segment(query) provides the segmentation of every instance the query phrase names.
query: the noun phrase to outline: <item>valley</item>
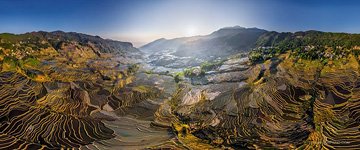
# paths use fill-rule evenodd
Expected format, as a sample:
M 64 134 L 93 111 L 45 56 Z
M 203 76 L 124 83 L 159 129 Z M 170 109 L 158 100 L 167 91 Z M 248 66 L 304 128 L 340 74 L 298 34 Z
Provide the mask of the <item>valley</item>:
M 310 31 L 290 33 L 286 32 L 281 33 L 254 28 L 234 27 L 222 28 L 208 35 L 182 38 L 157 40 L 137 49 L 130 43 L 104 39 L 100 37 L 71 32 L 34 32 L 17 35 L 0 34 L 0 134 L 0 149 L 183 149 L 355 149 L 360 147 L 360 97 L 359 58 L 360 34 L 353 34 Z

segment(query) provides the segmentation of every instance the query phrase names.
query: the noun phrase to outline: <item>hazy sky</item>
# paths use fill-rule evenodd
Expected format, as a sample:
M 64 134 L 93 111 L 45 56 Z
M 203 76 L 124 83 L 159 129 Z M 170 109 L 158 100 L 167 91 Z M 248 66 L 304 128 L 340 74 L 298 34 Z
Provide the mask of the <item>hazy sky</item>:
M 325 0 L 321 1 L 309 0 L 195 0 L 60 0 L 0 0 L 0 32 L 21 33 L 40 30 L 49 31 L 59 30 L 80 32 L 119 40 L 132 42 L 137 46 L 162 37 L 167 38 L 208 34 L 222 27 L 239 25 L 246 27 L 256 27 L 269 30 L 284 31 L 315 30 L 342 32 L 360 33 L 360 1 L 342 0 Z

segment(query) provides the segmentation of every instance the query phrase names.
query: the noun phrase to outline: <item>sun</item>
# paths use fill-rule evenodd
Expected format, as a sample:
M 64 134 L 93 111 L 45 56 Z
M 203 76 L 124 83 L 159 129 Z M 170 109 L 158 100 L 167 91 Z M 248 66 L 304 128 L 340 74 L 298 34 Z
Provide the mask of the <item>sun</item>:
M 193 36 L 197 34 L 197 28 L 194 26 L 189 26 L 186 28 L 185 35 L 188 36 Z

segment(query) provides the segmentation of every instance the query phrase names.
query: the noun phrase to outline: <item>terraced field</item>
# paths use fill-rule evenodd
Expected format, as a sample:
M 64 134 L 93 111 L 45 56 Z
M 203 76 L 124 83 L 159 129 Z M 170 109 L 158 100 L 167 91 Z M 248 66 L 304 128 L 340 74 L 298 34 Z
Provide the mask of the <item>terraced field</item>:
M 230 83 L 226 82 L 199 86 L 184 84 L 184 86 L 172 101 L 176 107 L 172 110 L 179 120 L 178 122 L 186 132 L 180 135 L 186 134 L 184 142 L 192 141 L 190 134 L 213 146 L 211 149 L 224 147 L 252 149 L 274 148 L 285 149 L 356 149 L 360 147 L 359 143 L 360 127 L 358 106 L 360 102 L 357 92 L 359 85 L 358 59 L 352 56 L 343 60 L 342 64 L 323 65 L 316 61 L 296 62 L 284 54 L 277 59 L 269 60 L 262 64 L 252 66 L 242 75 L 237 77 L 245 81 L 238 83 Z M 188 144 L 191 149 L 201 149 L 201 145 Z M 192 98 L 187 97 L 192 94 Z
M 1 57 L 0 88 L 0 149 L 172 149 L 358 149 L 360 145 L 360 98 L 359 57 L 352 54 L 325 63 L 321 60 L 298 59 L 289 51 L 260 63 L 251 63 L 247 56 L 225 58 L 215 69 L 189 77 L 181 77 L 172 70 L 168 71 L 153 69 L 136 56 L 130 57 L 126 55 L 101 52 L 97 54 L 91 47 L 91 41 L 82 45 L 73 40 L 68 46 L 63 45 L 58 49 L 52 47 L 30 52 L 31 56 L 23 55 L 9 56 L 8 49 L 2 49 Z M 72 54 L 84 57 L 71 57 Z
M 51 67 L 46 64 L 40 65 L 37 72 L 34 76 L 30 76 L 20 73 L 25 71 L 1 71 L 0 76 L 1 110 L 1 149 L 38 149 L 43 148 L 48 149 L 71 148 L 94 149 L 104 147 L 125 147 L 148 145 L 143 142 L 149 140 L 149 143 L 159 142 L 170 139 L 171 135 L 166 128 L 153 128 L 150 126 L 152 117 L 151 111 L 155 112 L 158 105 L 163 99 L 159 96 L 164 96 L 156 85 L 152 85 L 152 82 L 147 83 L 143 82 L 140 85 L 134 78 L 142 74 L 134 74 L 137 69 L 134 65 L 119 67 L 119 65 L 112 66 L 106 61 L 101 62 L 97 62 L 97 68 L 90 69 L 86 68 L 68 69 L 62 68 L 64 71 L 48 74 L 41 72 L 39 68 L 57 68 L 54 66 Z M 148 137 L 153 136 L 151 140 Z M 139 139 L 138 143 L 134 142 Z

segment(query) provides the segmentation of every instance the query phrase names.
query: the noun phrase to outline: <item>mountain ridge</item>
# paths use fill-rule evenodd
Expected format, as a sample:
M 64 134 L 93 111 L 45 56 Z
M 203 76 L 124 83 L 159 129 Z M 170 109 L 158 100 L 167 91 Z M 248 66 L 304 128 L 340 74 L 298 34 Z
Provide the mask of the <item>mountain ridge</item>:
M 134 47 L 132 43 L 128 42 L 124 42 L 110 39 L 105 39 L 101 37 L 96 35 L 97 36 L 82 33 L 74 32 L 66 32 L 59 30 L 50 32 L 44 31 L 35 31 L 18 34 L 8 33 L 0 33 L 0 39 L 9 43 L 24 42 L 22 43 L 36 42 L 32 44 L 34 44 L 40 41 L 47 42 L 45 43 L 50 44 L 46 46 L 52 46 L 58 48 L 59 44 L 69 42 L 77 42 L 82 45 L 89 45 L 93 44 L 101 53 L 141 53 L 138 49 Z
M 258 37 L 264 33 L 268 31 L 262 29 L 254 28 L 246 28 L 238 26 L 228 27 L 222 28 L 207 35 L 195 36 L 170 39 L 166 39 L 162 38 L 149 43 L 139 48 L 141 51 L 150 53 L 165 50 L 171 49 L 175 51 L 173 55 L 184 56 L 195 56 L 199 57 L 202 55 L 207 55 L 204 57 L 215 57 L 227 55 L 232 54 L 239 51 L 246 51 L 252 47 Z M 221 49 L 223 53 L 216 53 Z
M 234 26 L 232 27 L 224 27 L 217 30 L 207 35 L 187 37 L 176 38 L 170 39 L 160 38 L 138 48 L 145 53 L 152 53 L 171 49 L 175 52 L 173 54 L 177 56 L 188 57 L 198 57 L 202 55 L 213 56 L 217 57 L 226 56 L 240 52 L 248 52 L 258 47 L 267 46 L 271 46 L 271 43 L 260 43 L 270 37 L 278 40 L 297 39 L 292 37 L 301 37 L 306 35 L 309 38 L 314 38 L 319 34 L 329 34 L 329 39 L 331 35 L 347 36 L 345 35 L 354 36 L 360 35 L 356 33 L 336 32 L 329 32 L 313 30 L 290 32 L 285 32 L 271 31 L 254 27 L 250 28 L 247 28 L 239 26 Z M 276 43 L 278 41 L 271 41 Z M 333 39 L 336 40 L 342 40 L 340 39 Z

